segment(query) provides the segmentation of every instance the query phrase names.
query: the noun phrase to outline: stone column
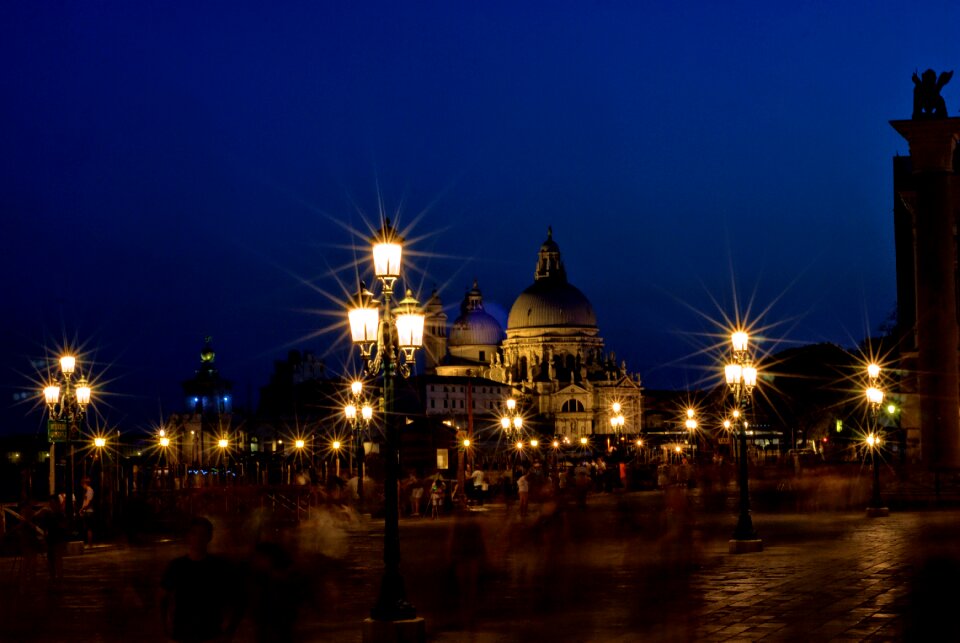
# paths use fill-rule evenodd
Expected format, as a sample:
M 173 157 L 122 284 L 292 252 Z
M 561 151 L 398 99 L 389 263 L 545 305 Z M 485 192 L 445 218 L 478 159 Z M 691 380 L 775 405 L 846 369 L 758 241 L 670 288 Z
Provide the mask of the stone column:
M 954 154 L 960 135 L 960 117 L 935 120 L 892 121 L 891 125 L 909 142 L 912 168 L 915 178 L 915 193 L 917 369 L 921 430 L 921 457 L 924 464 L 935 469 L 960 467 L 960 373 L 958 369 L 958 331 L 955 263 L 957 259 L 955 232 Z

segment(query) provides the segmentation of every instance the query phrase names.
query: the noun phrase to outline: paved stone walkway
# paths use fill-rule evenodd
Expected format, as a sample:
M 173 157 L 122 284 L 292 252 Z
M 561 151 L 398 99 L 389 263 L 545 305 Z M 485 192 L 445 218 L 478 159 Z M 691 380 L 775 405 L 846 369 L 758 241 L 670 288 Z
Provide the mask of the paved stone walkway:
M 525 519 L 496 506 L 473 518 L 402 520 L 404 573 L 409 596 L 426 620 L 432 641 L 720 641 L 945 640 L 943 632 L 953 632 L 956 589 L 960 571 L 960 511 L 896 513 L 885 519 L 867 519 L 861 513 L 761 514 L 753 518 L 767 549 L 762 553 L 733 556 L 725 552 L 734 516 L 696 513 L 684 500 L 653 492 L 592 499 L 587 511 L 538 509 Z M 75 641 L 161 641 L 156 588 L 166 563 L 181 552 L 178 542 L 136 547 L 103 547 L 66 559 L 66 581 L 58 591 L 48 591 L 44 560 L 39 560 L 35 580 L 22 583 L 22 561 L 0 558 L 0 640 Z M 338 514 L 320 514 L 293 532 L 273 533 L 289 547 L 315 590 L 301 610 L 296 631 L 305 641 L 359 641 L 359 623 L 371 605 L 379 577 L 382 523 Z M 241 559 L 257 534 L 248 520 L 230 528 L 220 524 L 214 548 Z M 245 621 L 234 640 L 253 640 L 252 625 Z M 210 592 L 219 591 L 217 579 L 211 579 Z

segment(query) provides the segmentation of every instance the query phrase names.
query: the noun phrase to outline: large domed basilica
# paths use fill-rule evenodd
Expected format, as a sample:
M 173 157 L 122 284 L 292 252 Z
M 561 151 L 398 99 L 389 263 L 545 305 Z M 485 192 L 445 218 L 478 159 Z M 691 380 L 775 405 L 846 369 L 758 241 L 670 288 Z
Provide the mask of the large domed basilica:
M 480 378 L 519 398 L 526 413 L 539 416 L 542 428 L 550 432 L 544 423 L 552 424 L 552 434 L 573 439 L 594 434 L 610 434 L 615 432 L 610 423 L 615 402 L 625 418 L 624 433 L 639 433 L 641 408 L 640 376 L 628 374 L 625 362 L 617 365 L 614 353 L 605 353 L 594 310 L 588 298 L 568 280 L 559 247 L 548 228 L 547 237 L 539 249 L 533 283 L 518 296 L 510 310 L 505 334 L 496 319 L 484 310 L 482 295 L 477 281 L 466 293 L 458 316 L 446 334 L 446 316 L 436 291 L 426 305 L 426 324 L 427 370 L 440 376 L 433 381 L 442 382 L 446 378 Z M 479 407 L 488 413 L 489 403 Z

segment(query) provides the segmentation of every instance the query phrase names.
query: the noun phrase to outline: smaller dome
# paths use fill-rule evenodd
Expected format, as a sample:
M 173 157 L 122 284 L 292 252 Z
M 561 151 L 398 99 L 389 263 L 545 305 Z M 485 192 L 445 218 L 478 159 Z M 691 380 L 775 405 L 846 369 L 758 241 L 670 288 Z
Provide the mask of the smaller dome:
M 481 292 L 476 281 L 474 281 L 473 287 L 467 291 L 461 307 L 461 314 L 453 323 L 449 336 L 448 345 L 452 347 L 475 345 L 498 345 L 503 338 L 503 331 L 496 319 L 484 310 Z

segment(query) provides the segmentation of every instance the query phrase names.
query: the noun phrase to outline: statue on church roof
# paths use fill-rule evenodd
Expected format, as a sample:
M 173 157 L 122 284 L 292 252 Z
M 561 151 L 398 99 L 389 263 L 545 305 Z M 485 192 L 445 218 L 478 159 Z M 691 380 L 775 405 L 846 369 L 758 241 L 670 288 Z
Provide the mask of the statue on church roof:
M 927 69 L 920 77 L 915 71 L 912 77 L 914 85 L 914 105 L 912 119 L 917 120 L 947 118 L 948 115 L 944 100 L 940 93 L 941 89 L 950 81 L 953 75 L 953 71 L 943 72 L 939 76 L 931 69 Z

